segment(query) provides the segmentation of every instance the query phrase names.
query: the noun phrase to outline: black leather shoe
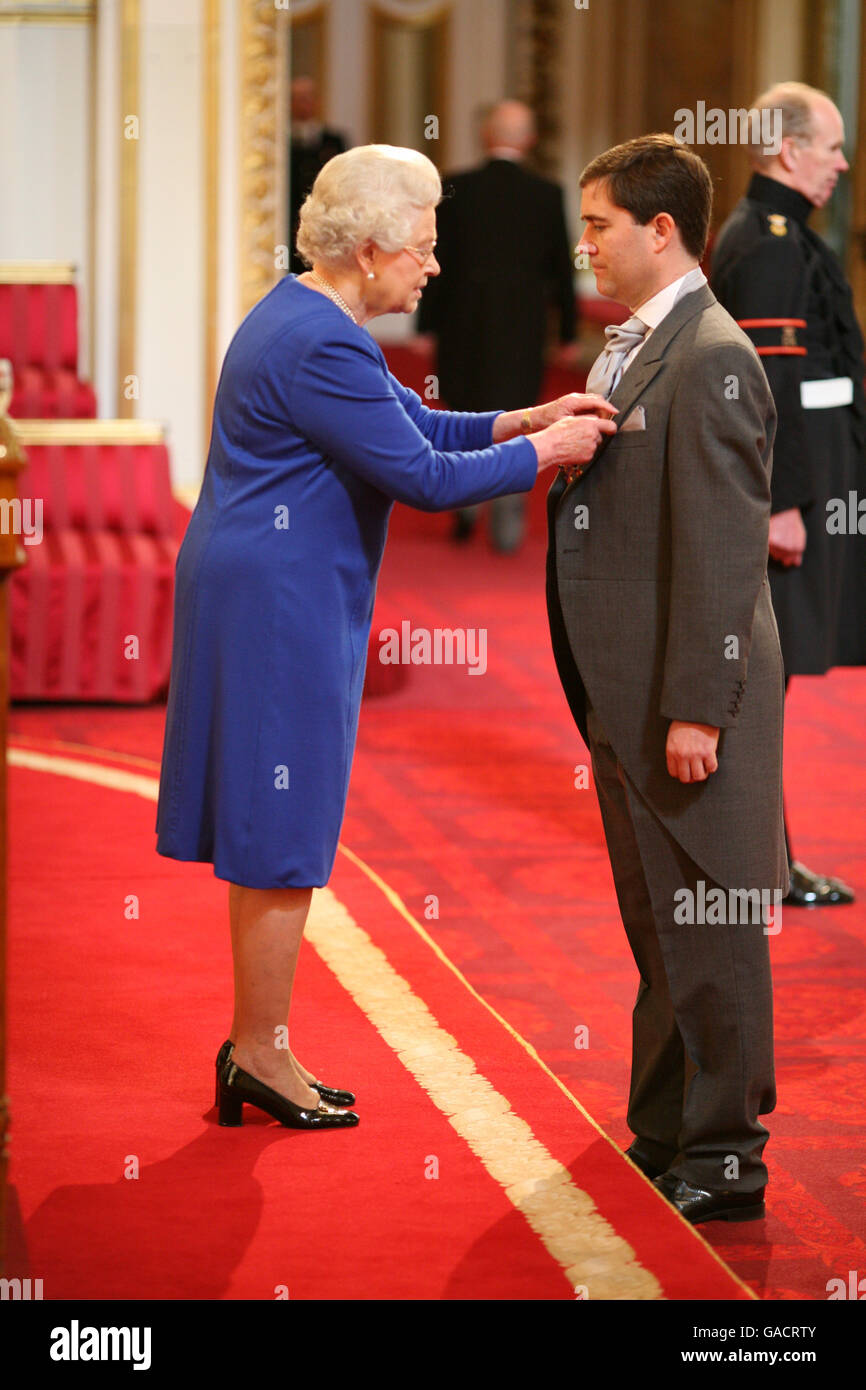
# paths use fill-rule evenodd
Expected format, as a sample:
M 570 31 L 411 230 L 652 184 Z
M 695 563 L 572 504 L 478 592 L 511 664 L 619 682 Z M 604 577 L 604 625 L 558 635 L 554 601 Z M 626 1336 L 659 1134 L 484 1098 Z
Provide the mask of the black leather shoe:
M 220 1097 L 220 1076 L 221 1072 L 230 1058 L 233 1050 L 233 1044 L 230 1040 L 226 1040 L 220 1048 L 216 1057 L 215 1066 L 216 1077 L 215 1100 L 215 1105 L 218 1106 Z
M 751 1193 L 743 1193 L 731 1190 L 713 1191 L 702 1189 L 672 1174 L 665 1173 L 654 1180 L 654 1184 L 685 1219 L 693 1225 L 716 1219 L 734 1222 L 762 1219 L 765 1215 L 764 1188 Z
M 243 1103 L 254 1104 L 285 1126 L 300 1129 L 325 1129 L 358 1126 L 359 1116 L 351 1110 L 339 1109 L 321 1101 L 315 1111 L 298 1106 L 229 1060 L 220 1074 L 219 1085 L 219 1125 L 236 1127 L 242 1125 Z
M 646 1159 L 635 1147 L 634 1142 L 625 1152 L 626 1155 L 636 1167 L 638 1167 L 647 1178 L 654 1179 L 662 1174 L 666 1170 Z
M 355 1095 L 349 1092 L 328 1087 L 317 1081 L 309 1083 L 311 1088 L 317 1091 L 322 1099 L 329 1104 L 340 1107 L 348 1107 L 355 1104 Z M 222 1069 L 231 1057 L 234 1045 L 230 1040 L 226 1040 L 221 1047 L 217 1055 L 215 1064 L 216 1078 L 215 1105 L 219 1106 L 220 1094 L 220 1076 Z
M 790 886 L 788 894 L 782 901 L 784 905 L 811 907 L 854 903 L 855 899 L 853 891 L 841 880 L 834 878 L 828 878 L 813 872 L 801 863 L 794 861 L 790 867 Z

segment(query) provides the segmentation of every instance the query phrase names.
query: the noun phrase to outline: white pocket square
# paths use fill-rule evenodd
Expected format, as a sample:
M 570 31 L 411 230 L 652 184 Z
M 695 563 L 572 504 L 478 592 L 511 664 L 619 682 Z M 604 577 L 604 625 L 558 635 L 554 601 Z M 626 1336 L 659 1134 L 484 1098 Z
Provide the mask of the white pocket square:
M 645 410 L 643 406 L 637 406 L 630 413 L 623 423 L 618 426 L 618 432 L 622 432 L 636 430 L 645 431 L 646 427 Z

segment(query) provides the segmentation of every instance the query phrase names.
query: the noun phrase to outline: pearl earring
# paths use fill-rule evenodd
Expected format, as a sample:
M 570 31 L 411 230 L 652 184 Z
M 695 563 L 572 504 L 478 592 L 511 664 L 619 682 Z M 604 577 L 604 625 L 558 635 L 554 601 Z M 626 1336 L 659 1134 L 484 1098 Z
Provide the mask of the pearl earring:
M 369 271 L 367 275 L 367 280 L 374 279 L 375 275 L 373 271 Z

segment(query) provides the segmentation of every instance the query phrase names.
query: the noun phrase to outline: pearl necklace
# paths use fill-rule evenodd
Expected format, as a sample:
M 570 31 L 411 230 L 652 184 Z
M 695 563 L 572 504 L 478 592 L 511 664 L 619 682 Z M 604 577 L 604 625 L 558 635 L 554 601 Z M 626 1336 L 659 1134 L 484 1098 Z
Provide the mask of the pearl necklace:
M 328 296 L 351 318 L 353 322 L 357 324 L 358 322 L 354 314 L 346 302 L 336 289 L 331 284 L 320 277 L 316 272 L 311 270 L 310 272 L 311 278 L 321 285 Z

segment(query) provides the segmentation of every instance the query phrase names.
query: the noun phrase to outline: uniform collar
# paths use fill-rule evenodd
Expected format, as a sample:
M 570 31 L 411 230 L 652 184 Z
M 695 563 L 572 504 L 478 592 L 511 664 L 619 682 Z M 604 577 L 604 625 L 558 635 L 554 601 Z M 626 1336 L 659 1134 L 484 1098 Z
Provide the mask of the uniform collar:
M 810 200 L 791 187 L 767 176 L 755 173 L 752 177 L 746 193 L 747 198 L 766 205 L 775 211 L 783 213 L 805 224 L 814 207 Z

